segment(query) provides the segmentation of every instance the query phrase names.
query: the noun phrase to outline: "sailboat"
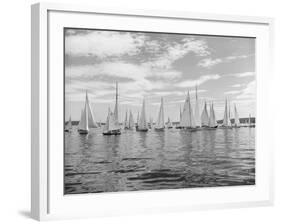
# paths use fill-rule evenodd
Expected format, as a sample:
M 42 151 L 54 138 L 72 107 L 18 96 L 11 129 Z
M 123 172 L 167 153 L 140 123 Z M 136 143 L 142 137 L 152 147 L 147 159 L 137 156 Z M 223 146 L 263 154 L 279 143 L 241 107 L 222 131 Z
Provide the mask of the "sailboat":
M 131 111 L 130 109 L 129 121 L 128 124 L 128 129 L 133 129 L 135 126 L 132 112 Z
M 150 129 L 154 128 L 153 127 L 153 121 L 152 117 L 150 117 L 149 126 Z
M 118 119 L 118 83 L 116 83 L 116 99 L 114 113 L 112 113 L 109 109 L 108 117 L 107 115 L 107 120 L 104 131 L 103 130 L 103 135 L 119 135 L 121 134 L 121 130 Z
M 129 129 L 129 121 L 127 113 L 127 109 L 126 111 L 124 123 L 124 129 Z
M 216 119 L 214 110 L 213 103 L 210 105 L 210 111 L 209 122 L 208 127 L 209 125 L 209 129 L 214 129 L 218 127 Z
M 161 102 L 159 111 L 158 116 L 155 127 L 154 126 L 155 130 L 162 131 L 163 131 L 165 127 L 164 120 L 164 112 L 163 103 L 163 99 L 161 96 Z
M 251 114 L 249 114 L 249 118 L 248 123 L 250 128 L 255 127 L 255 124 L 252 124 L 251 121 Z
M 185 101 L 183 110 L 180 123 L 180 127 L 186 129 L 196 130 L 195 118 L 194 117 L 190 101 L 190 99 L 189 90 L 188 93 L 187 97 Z
M 78 127 L 78 132 L 81 134 L 86 134 L 88 133 L 90 128 L 98 128 L 98 126 L 94 119 L 94 118 L 90 104 L 90 102 L 88 98 L 88 94 L 86 90 L 86 98 L 84 108 L 81 113 L 81 116 L 80 121 Z
M 196 127 L 201 127 L 201 120 L 199 108 L 199 103 L 197 91 L 197 84 L 196 86 L 196 97 L 195 106 L 195 110 L 194 114 Z
M 65 126 L 65 132 L 70 132 L 72 128 L 72 122 L 71 117 L 70 115 L 69 120 Z
M 234 104 L 234 126 L 235 128 L 239 128 L 240 126 L 240 122 L 238 112 L 236 106 L 236 104 Z
M 182 117 L 182 113 L 181 106 L 180 107 L 180 114 L 179 119 L 180 117 L 179 121 L 181 121 Z M 176 129 L 181 129 L 180 122 L 179 123 L 176 127 Z
M 209 127 L 209 116 L 207 110 L 207 106 L 206 101 L 205 101 L 203 110 L 201 116 L 201 126 L 205 128 L 208 127 Z
M 167 125 L 168 130 L 169 129 L 173 128 L 172 124 L 169 117 L 168 116 L 168 121 L 166 127 Z
M 227 99 L 225 101 L 225 108 L 223 122 L 221 127 L 224 128 L 231 128 L 231 123 L 228 110 Z
M 139 111 L 138 111 L 136 125 L 136 130 L 138 128 L 139 124 Z
M 137 128 L 136 130 L 138 131 L 147 132 L 148 130 L 148 126 L 146 120 L 145 105 L 145 99 L 143 99 L 142 109 L 141 112 Z

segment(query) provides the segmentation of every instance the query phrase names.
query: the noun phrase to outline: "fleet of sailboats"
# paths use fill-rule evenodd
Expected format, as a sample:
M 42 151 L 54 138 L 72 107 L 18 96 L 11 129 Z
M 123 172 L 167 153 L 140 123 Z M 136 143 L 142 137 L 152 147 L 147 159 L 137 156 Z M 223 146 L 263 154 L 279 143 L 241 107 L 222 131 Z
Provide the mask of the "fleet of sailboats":
M 193 110 L 189 90 L 187 94 L 182 110 L 180 105 L 179 124 L 175 127 L 180 129 L 195 130 L 225 128 L 239 128 L 246 125 L 241 124 L 236 104 L 233 105 L 233 113 L 234 117 L 231 123 L 231 110 L 229 102 L 225 98 L 224 115 L 221 125 L 217 122 L 213 102 L 209 104 L 209 114 L 207 108 L 207 103 L 205 100 L 201 115 L 200 114 L 200 102 L 198 96 L 198 91 L 196 85 L 194 111 Z M 131 110 L 126 110 L 123 125 L 124 130 L 130 130 L 137 129 L 135 131 L 146 132 L 150 129 L 153 129 L 157 131 L 164 131 L 166 126 L 167 129 L 174 128 L 169 116 L 165 126 L 164 107 L 164 101 L 162 96 L 160 103 L 160 105 L 156 121 L 154 126 L 152 116 L 147 123 L 146 114 L 146 108 L 145 99 L 143 99 L 141 111 L 137 115 L 136 124 Z M 85 101 L 83 109 L 81 111 L 80 119 L 77 130 L 81 134 L 88 134 L 90 129 L 94 128 L 98 128 L 102 126 L 101 120 L 99 124 L 95 121 L 94 116 L 88 96 L 88 92 L 86 91 Z M 115 105 L 113 113 L 109 107 L 105 124 L 103 126 L 103 135 L 121 135 L 121 127 L 119 121 L 118 89 L 118 83 L 116 83 Z M 73 129 L 72 124 L 71 115 L 65 125 L 65 132 L 69 132 Z M 250 114 L 246 127 L 255 127 L 255 124 L 251 124 L 251 116 Z

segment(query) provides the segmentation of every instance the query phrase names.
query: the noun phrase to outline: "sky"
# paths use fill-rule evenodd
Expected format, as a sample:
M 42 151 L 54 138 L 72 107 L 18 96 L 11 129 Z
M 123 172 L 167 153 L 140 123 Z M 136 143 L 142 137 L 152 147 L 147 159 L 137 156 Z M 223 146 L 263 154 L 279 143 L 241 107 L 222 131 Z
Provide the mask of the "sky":
M 235 103 L 240 117 L 255 116 L 255 104 L 256 100 L 255 87 L 255 38 L 214 36 L 181 34 L 95 30 L 66 28 L 65 34 L 65 121 L 71 116 L 72 120 L 79 120 L 81 111 L 84 105 L 86 90 L 88 93 L 95 120 L 105 122 L 108 108 L 114 109 L 115 99 L 115 83 L 118 82 L 119 88 L 119 121 L 124 121 L 125 112 L 131 110 L 135 119 L 140 109 L 144 97 L 146 102 L 146 115 L 156 120 L 159 109 L 161 97 L 164 97 L 164 115 L 166 120 L 170 117 L 171 121 L 179 121 L 180 107 L 182 108 L 188 91 L 190 92 L 192 106 L 195 102 L 195 86 L 198 85 L 198 93 L 201 111 L 205 100 L 209 104 L 213 102 L 217 120 L 223 118 L 225 99 L 229 101 L 232 111 Z

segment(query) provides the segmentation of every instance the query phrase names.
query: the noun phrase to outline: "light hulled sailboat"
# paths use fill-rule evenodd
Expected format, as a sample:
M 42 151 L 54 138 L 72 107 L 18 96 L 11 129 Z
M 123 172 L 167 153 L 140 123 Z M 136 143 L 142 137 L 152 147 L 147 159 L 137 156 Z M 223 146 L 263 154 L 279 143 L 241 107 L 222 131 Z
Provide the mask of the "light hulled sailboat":
M 88 94 L 86 90 L 86 98 L 84 108 L 81 113 L 81 116 L 78 127 L 78 132 L 81 134 L 86 134 L 88 133 L 90 128 L 98 128 L 98 126 L 94 119 L 94 118 L 90 104 L 88 97 Z
M 161 98 L 161 102 L 159 111 L 157 121 L 156 119 L 156 123 L 154 129 L 159 131 L 161 130 L 162 132 L 165 128 L 164 117 L 163 98 Z
M 205 128 L 208 127 L 209 127 L 209 116 L 208 114 L 206 101 L 205 101 L 203 110 L 201 116 L 201 126 Z
M 129 121 L 128 124 L 128 129 L 134 129 L 135 125 L 132 112 L 131 111 L 130 109 Z
M 148 125 L 146 119 L 145 104 L 145 99 L 143 99 L 142 108 L 139 120 L 138 125 L 136 130 L 139 131 L 145 132 L 148 131 Z
M 213 104 L 214 103 L 210 104 L 210 110 L 209 123 L 208 125 L 210 129 L 214 129 L 218 127 L 217 121 L 216 120 L 215 113 L 213 105 Z
M 123 122 L 124 128 L 125 129 L 129 129 L 129 122 L 128 113 L 126 109 L 124 124 Z
M 180 127 L 184 129 L 192 129 L 192 130 L 196 129 L 195 119 L 193 113 L 190 101 L 190 99 L 189 90 L 187 96 L 187 97 L 185 101 L 183 110 L 180 123 Z
M 239 128 L 240 126 L 240 122 L 238 112 L 236 106 L 236 104 L 234 104 L 234 127 Z
M 149 124 L 149 128 L 152 129 L 153 127 L 153 121 L 152 117 L 150 117 Z
M 221 127 L 224 128 L 232 128 L 231 125 L 231 123 L 228 110 L 227 98 L 225 101 L 225 108 L 223 122 Z
M 114 112 L 113 114 L 109 109 L 109 112 L 107 118 L 107 122 L 105 126 L 105 128 L 103 132 L 103 135 L 119 135 L 121 134 L 121 130 L 118 119 L 118 83 L 116 83 L 116 98 Z
M 196 97 L 195 106 L 195 110 L 194 114 L 196 127 L 201 127 L 201 120 L 199 108 L 199 101 L 197 91 L 197 85 L 196 87 Z
M 72 129 L 72 122 L 71 117 L 70 115 L 69 120 L 65 126 L 65 132 L 70 132 Z

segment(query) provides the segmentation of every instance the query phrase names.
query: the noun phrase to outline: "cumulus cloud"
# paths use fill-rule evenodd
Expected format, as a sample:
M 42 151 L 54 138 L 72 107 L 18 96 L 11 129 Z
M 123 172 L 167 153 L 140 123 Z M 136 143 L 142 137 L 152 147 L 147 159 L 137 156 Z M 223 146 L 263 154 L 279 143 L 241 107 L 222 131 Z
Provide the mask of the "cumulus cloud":
M 92 32 L 82 33 L 74 35 L 68 35 L 65 39 L 65 48 L 66 54 L 74 56 L 86 56 L 90 55 L 99 57 L 100 58 L 104 58 L 110 56 L 130 55 L 134 55 L 138 53 L 143 45 L 144 45 L 145 37 L 144 35 L 126 32 L 99 31 L 94 31 Z
M 230 62 L 238 59 L 244 59 L 249 57 L 252 55 L 241 55 L 237 56 L 230 56 L 222 58 L 214 58 L 216 59 L 209 58 L 205 58 L 199 61 L 197 65 L 201 67 L 208 68 L 208 69 L 213 67 L 214 66 L 218 64 Z
M 221 76 L 217 74 L 212 74 L 214 75 L 204 75 L 198 78 L 199 79 L 191 80 L 187 80 L 179 83 L 178 86 L 181 87 L 193 87 L 197 85 L 199 86 L 200 85 L 210 80 L 216 80 L 220 78 L 221 78 Z

